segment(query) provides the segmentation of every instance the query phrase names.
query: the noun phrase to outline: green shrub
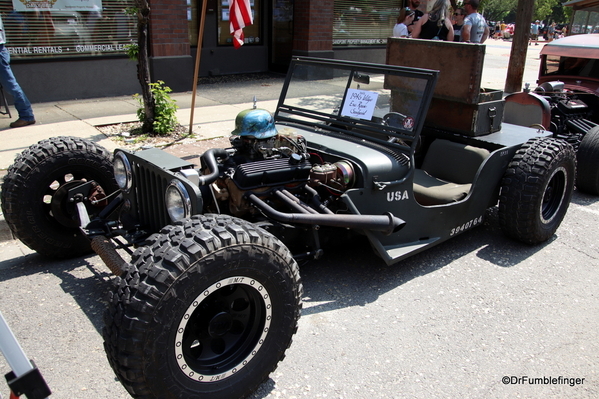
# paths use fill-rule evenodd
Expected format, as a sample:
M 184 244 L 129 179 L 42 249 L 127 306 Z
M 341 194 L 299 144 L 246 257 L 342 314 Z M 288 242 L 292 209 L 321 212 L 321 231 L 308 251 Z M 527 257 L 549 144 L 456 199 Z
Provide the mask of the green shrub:
M 139 48 L 138 44 L 132 43 L 131 43 L 124 46 L 127 53 L 128 58 L 133 61 L 137 61 L 138 60 L 139 52 Z
M 159 135 L 166 135 L 173 131 L 178 124 L 176 113 L 178 107 L 175 100 L 172 99 L 169 94 L 173 90 L 163 84 L 165 83 L 159 80 L 155 83 L 149 83 L 152 92 L 155 100 L 155 116 L 153 124 L 153 133 Z M 135 95 L 140 104 L 140 108 L 138 108 L 137 113 L 139 121 L 143 123 L 145 119 L 145 111 L 142 97 Z

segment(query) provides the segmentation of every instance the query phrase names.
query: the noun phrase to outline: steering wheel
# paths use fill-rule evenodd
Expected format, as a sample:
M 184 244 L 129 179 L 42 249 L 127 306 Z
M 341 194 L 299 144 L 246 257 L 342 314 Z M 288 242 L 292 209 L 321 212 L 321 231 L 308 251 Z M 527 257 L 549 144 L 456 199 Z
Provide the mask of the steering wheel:
M 407 118 L 407 116 L 398 112 L 390 112 L 386 114 L 385 114 L 382 119 L 384 125 L 395 128 L 398 128 L 405 129 L 404 124 L 404 122 Z

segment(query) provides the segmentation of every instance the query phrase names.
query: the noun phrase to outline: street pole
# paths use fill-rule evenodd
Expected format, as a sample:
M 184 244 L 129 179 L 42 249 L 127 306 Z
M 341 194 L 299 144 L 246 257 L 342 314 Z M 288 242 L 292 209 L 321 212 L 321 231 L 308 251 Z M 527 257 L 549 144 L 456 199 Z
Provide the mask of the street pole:
M 517 8 L 516 17 L 515 30 L 512 43 L 504 92 L 509 93 L 518 92 L 522 90 L 522 84 L 528 46 L 530 35 L 530 29 L 534 7 L 535 0 L 519 0 Z
M 196 55 L 196 60 L 194 70 L 193 84 L 192 91 L 192 97 L 190 115 L 189 134 L 192 134 L 193 123 L 194 117 L 195 103 L 197 87 L 197 83 L 199 72 L 200 61 L 202 48 L 202 41 L 203 37 L 204 25 L 206 13 L 206 8 L 207 0 L 203 0 L 202 3 L 201 15 L 200 24 L 198 32 L 197 48 Z

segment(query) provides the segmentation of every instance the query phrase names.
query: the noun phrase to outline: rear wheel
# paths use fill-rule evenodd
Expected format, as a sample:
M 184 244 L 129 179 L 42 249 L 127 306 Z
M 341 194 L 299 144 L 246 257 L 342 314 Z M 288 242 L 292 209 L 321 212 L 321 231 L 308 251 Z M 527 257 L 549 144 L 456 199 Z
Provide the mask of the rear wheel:
M 581 142 L 577 154 L 578 166 L 577 179 L 576 181 L 578 189 L 589 194 L 599 195 L 599 126 L 597 126 L 587 132 Z
M 42 255 L 52 258 L 66 258 L 75 257 L 91 252 L 90 242 L 79 230 L 80 223 L 75 203 L 70 201 L 67 195 L 70 189 L 92 180 L 96 183 L 90 194 L 96 199 L 100 200 L 117 189 L 109 154 L 106 149 L 88 140 L 71 137 L 57 137 L 38 142 L 17 156 L 14 163 L 8 170 L 3 182 L 1 204 L 5 218 L 14 235 L 29 247 Z M 106 202 L 100 201 L 94 204 L 89 197 L 83 202 L 91 218 L 102 210 Z
M 563 140 L 538 138 L 530 140 L 519 149 L 510 163 L 503 177 L 499 205 L 499 219 L 501 227 L 505 234 L 524 243 L 535 244 L 548 240 L 555 232 L 561 223 L 567 211 L 572 194 L 576 170 L 576 161 L 574 151 L 570 145 Z
M 106 325 L 103 332 L 108 359 L 118 377 L 130 394 L 137 398 L 198 397 L 221 398 L 240 398 L 246 396 L 258 387 L 276 367 L 290 344 L 300 315 L 302 286 L 297 265 L 286 248 L 276 237 L 244 221 L 229 216 L 200 215 L 164 229 L 149 238 L 148 245 L 134 253 L 133 266 L 126 277 L 117 279 L 119 288 L 112 298 L 105 316 Z

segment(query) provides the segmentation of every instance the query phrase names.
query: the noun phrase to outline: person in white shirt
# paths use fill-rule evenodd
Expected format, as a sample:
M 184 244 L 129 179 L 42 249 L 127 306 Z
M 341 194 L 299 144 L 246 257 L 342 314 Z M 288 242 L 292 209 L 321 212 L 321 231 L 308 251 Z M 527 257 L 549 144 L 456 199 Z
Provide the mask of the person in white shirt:
M 415 12 L 409 8 L 403 8 L 400 12 L 398 17 L 397 22 L 393 29 L 393 37 L 409 37 L 408 27 L 413 21 L 415 16 Z

